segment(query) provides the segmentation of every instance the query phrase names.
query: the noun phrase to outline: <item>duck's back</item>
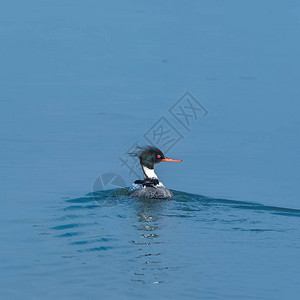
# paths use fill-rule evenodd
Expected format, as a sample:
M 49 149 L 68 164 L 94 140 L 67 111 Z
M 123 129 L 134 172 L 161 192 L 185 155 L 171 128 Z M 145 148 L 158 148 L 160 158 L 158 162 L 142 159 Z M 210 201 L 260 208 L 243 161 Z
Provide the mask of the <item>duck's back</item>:
M 132 196 L 137 197 L 152 198 L 156 198 L 160 199 L 169 198 L 173 196 L 173 193 L 169 190 L 167 189 L 163 186 L 158 186 L 156 187 L 145 187 L 135 190 L 132 192 Z

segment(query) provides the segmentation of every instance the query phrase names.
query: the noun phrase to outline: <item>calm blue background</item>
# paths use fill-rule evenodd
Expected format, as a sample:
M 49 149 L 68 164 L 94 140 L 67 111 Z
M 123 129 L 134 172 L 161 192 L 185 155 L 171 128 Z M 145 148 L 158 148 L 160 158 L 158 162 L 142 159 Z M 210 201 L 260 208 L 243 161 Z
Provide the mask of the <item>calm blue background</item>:
M 39 192 L 56 193 L 85 192 L 89 190 L 94 179 L 105 171 L 121 173 L 130 184 L 134 178 L 129 176 L 127 170 L 120 167 L 119 157 L 160 117 L 168 114 L 168 110 L 186 91 L 190 91 L 209 111 L 207 118 L 193 124 L 191 133 L 182 132 L 185 137 L 169 154 L 184 159 L 183 165 L 158 166 L 167 185 L 178 190 L 287 207 L 299 208 L 298 186 L 299 178 L 299 86 L 300 52 L 299 33 L 300 6 L 297 1 L 248 2 L 244 1 L 167 1 L 163 2 L 81 1 L 12 1 L 1 9 L 1 24 L 0 31 L 2 46 L 0 50 L 1 64 L 1 173 L 1 192 L 8 200 L 16 196 L 16 185 L 28 194 Z
M 208 111 L 207 116 L 193 123 L 190 132 L 178 127 L 184 138 L 167 154 L 171 157 L 184 159 L 182 164 L 160 164 L 156 170 L 165 185 L 174 190 L 220 198 L 260 203 L 265 205 L 299 209 L 299 135 L 300 1 L 70 1 L 29 1 L 7 1 L 0 10 L 0 158 L 1 228 L 6 251 L 2 261 L 14 261 L 18 270 L 21 250 L 25 260 L 35 259 L 30 241 L 35 241 L 34 233 L 28 230 L 50 217 L 47 208 L 56 206 L 63 197 L 76 198 L 91 192 L 95 178 L 106 172 L 120 173 L 129 186 L 135 178 L 121 164 L 119 157 L 161 117 L 170 118 L 168 110 L 186 91 L 190 91 Z M 28 238 L 26 246 L 20 246 L 21 237 Z M 9 283 L 6 291 L 13 290 Z

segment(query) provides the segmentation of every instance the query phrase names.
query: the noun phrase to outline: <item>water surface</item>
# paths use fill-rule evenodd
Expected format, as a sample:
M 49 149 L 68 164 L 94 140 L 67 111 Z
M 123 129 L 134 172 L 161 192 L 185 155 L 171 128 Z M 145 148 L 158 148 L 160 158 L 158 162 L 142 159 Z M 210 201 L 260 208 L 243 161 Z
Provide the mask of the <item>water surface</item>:
M 6 299 L 19 299 L 21 290 L 30 298 L 50 299 L 54 297 L 80 299 L 87 297 L 94 299 L 100 297 L 134 299 L 158 297 L 162 299 L 171 295 L 176 299 L 296 299 L 299 292 L 299 267 L 300 256 L 299 223 L 300 211 L 245 202 L 218 199 L 175 191 L 174 198 L 164 200 L 131 198 L 124 189 L 118 190 L 102 191 L 75 198 L 54 199 L 45 205 L 35 203 L 34 218 L 23 220 L 16 217 L 6 225 L 6 233 L 2 238 L 4 255 L 1 264 L 6 275 L 1 281 L 2 290 Z M 18 241 L 15 248 L 11 249 L 10 244 L 12 234 Z
M 95 1 L 57 1 L 18 0 L 4 2 L 0 11 L 0 223 L 1 244 L 0 249 L 0 299 L 112 299 L 171 298 L 180 299 L 299 299 L 299 201 L 300 137 L 299 132 L 300 8 L 299 1 L 218 1 Z M 166 155 L 184 160 L 181 164 L 159 164 L 156 170 L 161 181 L 169 188 L 177 191 L 173 200 L 155 201 L 132 199 L 125 195 L 111 195 L 111 191 L 100 192 L 96 201 L 91 193 L 96 179 L 108 172 L 120 174 L 128 186 L 143 175 L 140 169 L 135 177 L 118 159 L 137 141 L 147 144 L 143 135 L 162 117 L 170 121 L 183 137 Z M 172 117 L 169 110 L 187 90 L 207 109 L 208 114 L 193 121 L 189 132 Z

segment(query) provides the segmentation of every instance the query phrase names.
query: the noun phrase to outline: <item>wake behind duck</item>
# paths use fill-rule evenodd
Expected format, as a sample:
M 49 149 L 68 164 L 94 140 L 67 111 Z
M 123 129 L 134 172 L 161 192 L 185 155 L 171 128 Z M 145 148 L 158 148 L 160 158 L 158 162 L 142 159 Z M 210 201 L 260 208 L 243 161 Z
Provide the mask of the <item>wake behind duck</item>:
M 133 185 L 130 189 L 131 195 L 135 197 L 156 198 L 169 198 L 173 196 L 172 192 L 164 186 L 162 182 L 160 182 L 154 170 L 154 165 L 164 161 L 175 162 L 179 162 L 183 160 L 178 159 L 174 159 L 166 158 L 162 151 L 156 147 L 148 146 L 140 149 L 140 151 L 129 154 L 132 156 L 138 157 L 144 174 L 144 180 L 136 180 Z

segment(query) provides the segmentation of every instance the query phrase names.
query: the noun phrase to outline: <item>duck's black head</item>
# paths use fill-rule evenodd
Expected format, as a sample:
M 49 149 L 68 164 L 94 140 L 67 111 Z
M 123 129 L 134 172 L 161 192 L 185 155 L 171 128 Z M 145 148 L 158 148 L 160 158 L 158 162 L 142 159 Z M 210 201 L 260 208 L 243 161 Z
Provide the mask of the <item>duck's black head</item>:
M 155 147 L 151 146 L 146 146 L 148 147 L 140 148 L 140 151 L 135 153 L 131 153 L 131 155 L 139 157 L 141 165 L 146 167 L 150 169 L 154 169 L 154 165 L 163 161 L 180 161 L 182 160 L 172 159 L 166 158 L 161 150 Z
M 139 153 L 139 157 L 141 165 L 145 166 L 150 169 L 153 169 L 155 164 L 160 163 L 165 157 L 161 150 L 155 147 L 152 147 L 150 146 L 145 148 Z

